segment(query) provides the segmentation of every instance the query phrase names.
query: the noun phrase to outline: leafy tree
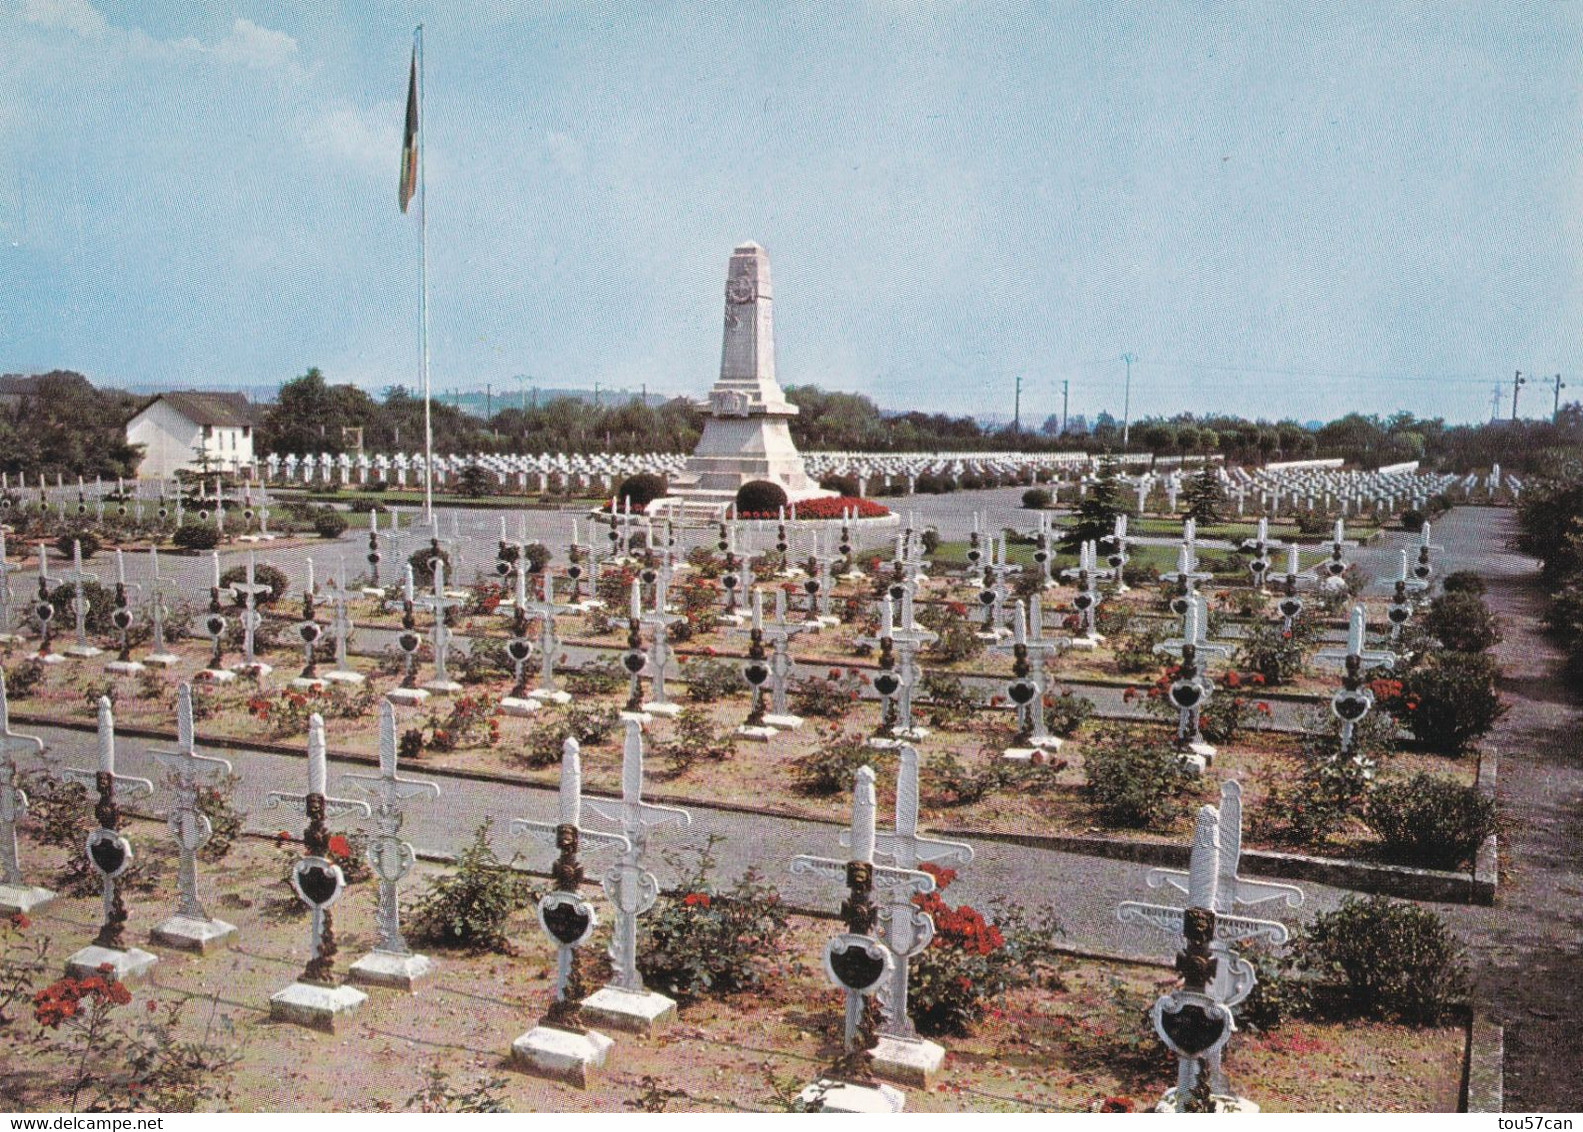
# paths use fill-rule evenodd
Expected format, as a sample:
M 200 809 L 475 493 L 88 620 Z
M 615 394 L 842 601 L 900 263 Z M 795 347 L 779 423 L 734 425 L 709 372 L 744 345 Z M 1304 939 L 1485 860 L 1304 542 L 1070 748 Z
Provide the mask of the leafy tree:
M 1075 509 L 1076 521 L 1067 531 L 1062 540 L 1063 549 L 1076 551 L 1084 541 L 1096 541 L 1113 533 L 1116 519 L 1125 509 L 1122 503 L 1115 461 L 1108 460 L 1101 464 L 1099 474 Z

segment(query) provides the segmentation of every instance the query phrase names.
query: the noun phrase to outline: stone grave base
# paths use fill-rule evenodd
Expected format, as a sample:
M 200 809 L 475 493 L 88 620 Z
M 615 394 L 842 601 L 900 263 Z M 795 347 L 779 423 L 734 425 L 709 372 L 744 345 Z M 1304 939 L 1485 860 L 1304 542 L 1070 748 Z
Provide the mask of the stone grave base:
M 676 1013 L 676 1001 L 656 992 L 635 992 L 607 985 L 581 1001 L 580 1008 L 589 1020 L 615 1029 L 651 1035 L 674 1020 Z
M 904 744 L 905 740 L 892 737 L 880 736 L 871 736 L 865 740 L 865 746 L 873 749 L 884 750 L 892 750 Z
M 743 724 L 736 729 L 736 735 L 741 738 L 756 742 L 768 742 L 778 734 L 778 729 L 767 725 L 759 726 Z
M 16 634 L 5 632 L 0 632 L 0 644 L 12 644 L 19 643 L 22 638 Z
M 572 697 L 569 693 L 559 690 L 535 689 L 528 693 L 529 698 L 539 701 L 559 705 L 571 703 Z
M 619 718 L 624 722 L 636 722 L 642 726 L 646 726 L 652 722 L 653 717 L 645 711 L 633 711 L 623 710 L 619 712 Z
M 1081 651 L 1091 651 L 1097 648 L 1099 644 L 1103 642 L 1105 638 L 1100 635 L 1089 636 L 1072 638 L 1069 648 Z
M 356 962 L 349 969 L 349 978 L 357 983 L 412 991 L 418 981 L 432 972 L 434 963 L 427 957 L 419 954 L 400 955 L 388 952 L 372 951 Z
M 58 654 L 51 653 L 47 654 L 34 653 L 29 655 L 26 659 L 45 665 L 52 665 L 59 664 L 64 662 L 64 658 Z
M 844 623 L 841 618 L 833 615 L 820 615 L 817 620 L 820 626 L 827 628 L 835 628 L 840 626 Z
M 889 1085 L 863 1086 L 821 1079 L 806 1087 L 799 1095 L 799 1101 L 810 1106 L 818 1106 L 811 1111 L 835 1113 L 892 1114 L 901 1112 L 905 1106 L 905 1097 L 901 1091 Z
M 157 956 L 137 948 L 122 950 L 90 945 L 79 950 L 67 960 L 66 971 L 68 975 L 81 978 L 97 973 L 101 967 L 108 965 L 115 980 L 125 983 L 144 977 L 159 961 Z
M 499 708 L 502 714 L 513 717 L 525 717 L 533 714 L 541 708 L 541 701 L 532 698 L 506 697 L 499 702 Z
M 146 666 L 142 663 L 137 661 L 123 661 L 118 660 L 109 662 L 105 666 L 105 671 L 116 675 L 132 675 L 144 671 Z
M 332 670 L 324 675 L 323 679 L 333 684 L 362 685 L 366 679 L 361 673 L 347 670 Z
M 681 705 L 670 703 L 649 702 L 643 704 L 642 709 L 645 714 L 672 719 L 681 713 Z
M 22 885 L 0 884 L 0 914 L 9 915 L 21 914 L 25 915 L 43 907 L 53 901 L 56 894 L 52 891 L 41 887 Z
M 420 688 L 401 688 L 397 687 L 384 694 L 394 704 L 409 706 L 414 706 L 424 703 L 429 697 L 429 692 Z
M 748 623 L 748 619 L 739 613 L 723 614 L 716 615 L 716 624 L 723 626 L 739 628 Z
M 304 677 L 300 676 L 292 679 L 289 683 L 292 688 L 304 691 L 310 690 L 322 691 L 326 683 L 325 679 L 316 677 Z
M 1231 1095 L 1211 1094 L 1215 1113 L 1258 1113 L 1262 1110 L 1258 1104 L 1247 1099 Z M 1176 1114 L 1176 1088 L 1168 1089 L 1152 1112 Z
M 75 659 L 86 659 L 102 655 L 103 650 L 90 645 L 73 645 L 62 650 L 65 656 Z
M 895 738 L 906 741 L 915 742 L 926 738 L 932 733 L 930 729 L 919 726 L 914 726 L 910 728 L 894 728 L 891 733 Z
M 154 943 L 175 949 L 203 953 L 229 945 L 237 930 L 235 926 L 221 920 L 213 919 L 205 920 L 179 915 L 170 918 L 155 927 L 151 933 L 151 939 Z
M 579 1033 L 540 1024 L 515 1040 L 511 1049 L 512 1060 L 519 1067 L 534 1074 L 565 1082 L 580 1088 L 587 1088 L 593 1075 L 604 1067 L 614 1043 L 611 1038 L 595 1031 Z
M 918 1039 L 907 1039 L 881 1035 L 871 1053 L 871 1066 L 875 1074 L 904 1085 L 927 1089 L 942 1066 L 945 1054 L 944 1048 L 934 1042 Z
M 1188 751 L 1178 753 L 1178 763 L 1190 777 L 1201 777 L 1207 766 L 1207 760 L 1201 755 Z
M 799 716 L 788 714 L 767 714 L 764 718 L 765 725 L 780 730 L 798 730 L 803 724 L 803 719 Z
M 444 695 L 452 695 L 462 691 L 463 687 L 460 683 L 452 680 L 432 680 L 422 685 L 423 689 L 433 693 Z
M 361 589 L 362 597 L 374 599 L 383 599 L 385 595 L 385 590 L 379 587 L 369 586 Z
M 979 631 L 974 634 L 978 639 L 992 643 L 1000 642 L 1012 634 L 1002 626 L 992 630 Z
M 1202 759 L 1206 765 L 1212 763 L 1218 751 L 1216 747 L 1201 740 L 1188 743 L 1186 749 L 1189 753 Z
M 270 1003 L 271 1020 L 289 1022 L 333 1034 L 338 1017 L 354 1012 L 367 1000 L 367 996 L 353 987 L 341 986 L 332 987 L 296 982 L 271 996 Z
M 174 654 L 164 654 L 150 654 L 144 658 L 144 662 L 147 666 L 161 668 L 169 668 L 180 664 L 180 657 Z
M 216 684 L 230 683 L 237 679 L 236 673 L 225 669 L 204 669 L 197 675 L 200 680 Z

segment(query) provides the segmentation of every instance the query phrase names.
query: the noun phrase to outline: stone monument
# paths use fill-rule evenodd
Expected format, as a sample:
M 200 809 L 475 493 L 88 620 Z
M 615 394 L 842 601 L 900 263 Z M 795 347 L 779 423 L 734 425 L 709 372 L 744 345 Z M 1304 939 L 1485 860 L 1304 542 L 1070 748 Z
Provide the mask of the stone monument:
M 771 278 L 767 252 L 756 243 L 747 242 L 734 249 L 727 273 L 721 376 L 709 393 L 708 412 L 702 435 L 683 472 L 671 478 L 671 498 L 720 510 L 732 504 L 741 485 L 762 479 L 780 485 L 791 502 L 832 495 L 810 479 L 789 431 L 789 420 L 798 414 L 797 407 L 787 402 L 775 375 Z

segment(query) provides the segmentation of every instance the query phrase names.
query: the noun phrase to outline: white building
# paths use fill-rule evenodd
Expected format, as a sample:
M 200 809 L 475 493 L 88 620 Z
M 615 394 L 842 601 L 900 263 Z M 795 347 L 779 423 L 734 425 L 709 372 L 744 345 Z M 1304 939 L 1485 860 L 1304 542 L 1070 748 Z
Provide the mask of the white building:
M 127 442 L 144 446 L 144 455 L 138 470 L 139 479 L 169 479 L 179 471 L 235 471 L 254 462 L 254 409 L 243 394 L 223 392 L 173 392 L 160 394 L 133 417 L 126 426 Z

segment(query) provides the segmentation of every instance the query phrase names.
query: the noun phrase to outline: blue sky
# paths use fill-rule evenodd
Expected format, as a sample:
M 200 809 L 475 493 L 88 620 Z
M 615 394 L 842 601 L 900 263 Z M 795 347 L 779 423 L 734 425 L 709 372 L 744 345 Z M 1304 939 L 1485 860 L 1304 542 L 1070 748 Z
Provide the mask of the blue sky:
M 412 25 L 426 23 L 432 370 L 435 388 L 602 384 L 701 395 L 717 372 L 723 277 L 731 246 L 755 238 L 773 259 L 781 380 L 865 392 L 887 407 L 1009 413 L 1013 376 L 1023 375 L 1025 420 L 1060 410 L 1060 381 L 1070 380 L 1072 413 L 1122 412 L 1123 353 L 1134 354 L 1132 414 L 1191 410 L 1305 418 L 1406 409 L 1463 420 L 1488 416 L 1495 382 L 1559 372 L 1583 395 L 1580 68 L 1583 4 L 1003 4 L 878 0 L 840 4 L 179 3 L 0 0 L 0 370 L 75 368 L 104 383 L 209 387 L 274 385 L 311 365 L 373 389 L 417 379 L 417 223 L 396 209 L 400 125 Z M 1549 389 L 1524 389 L 1523 415 L 1549 412 Z

